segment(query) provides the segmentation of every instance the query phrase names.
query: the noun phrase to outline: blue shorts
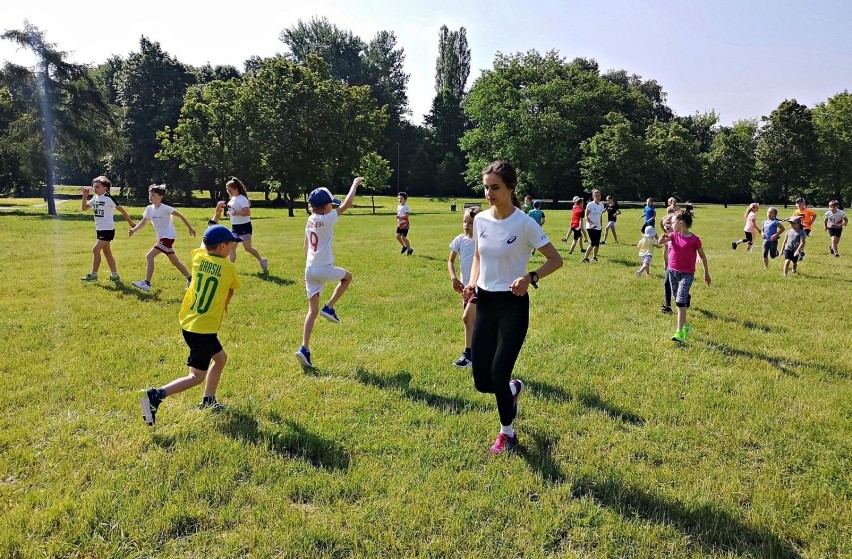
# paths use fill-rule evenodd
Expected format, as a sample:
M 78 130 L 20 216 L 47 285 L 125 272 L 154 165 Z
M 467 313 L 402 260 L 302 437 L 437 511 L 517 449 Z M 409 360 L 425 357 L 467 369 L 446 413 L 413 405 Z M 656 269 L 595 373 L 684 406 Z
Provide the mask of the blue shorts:
M 694 279 L 694 273 L 687 273 L 671 269 L 668 272 L 672 294 L 674 295 L 676 306 L 681 307 L 689 307 L 691 298 L 689 292 Z

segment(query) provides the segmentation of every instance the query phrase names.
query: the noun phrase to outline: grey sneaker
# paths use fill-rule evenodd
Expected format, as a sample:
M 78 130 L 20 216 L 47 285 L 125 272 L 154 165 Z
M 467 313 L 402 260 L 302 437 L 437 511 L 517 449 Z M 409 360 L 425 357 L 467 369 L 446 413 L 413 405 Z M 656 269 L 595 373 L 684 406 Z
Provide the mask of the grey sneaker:
M 268 261 L 265 257 L 260 260 L 260 265 L 263 273 L 267 273 L 268 271 Z

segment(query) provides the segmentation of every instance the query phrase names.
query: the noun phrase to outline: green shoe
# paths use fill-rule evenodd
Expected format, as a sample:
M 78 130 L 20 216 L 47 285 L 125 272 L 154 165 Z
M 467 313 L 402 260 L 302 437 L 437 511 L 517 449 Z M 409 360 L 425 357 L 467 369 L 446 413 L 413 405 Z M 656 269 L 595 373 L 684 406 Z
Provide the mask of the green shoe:
M 98 278 L 97 274 L 88 273 L 88 274 L 80 278 L 81 281 L 86 282 L 97 282 Z
M 115 283 L 121 283 L 122 281 L 119 275 L 117 274 L 110 276 L 110 280 Z
M 686 323 L 682 329 L 684 340 L 689 336 L 692 330 L 691 324 L 687 323 Z
M 686 338 L 685 334 L 683 329 L 675 332 L 671 339 L 676 342 L 681 343 L 685 342 Z

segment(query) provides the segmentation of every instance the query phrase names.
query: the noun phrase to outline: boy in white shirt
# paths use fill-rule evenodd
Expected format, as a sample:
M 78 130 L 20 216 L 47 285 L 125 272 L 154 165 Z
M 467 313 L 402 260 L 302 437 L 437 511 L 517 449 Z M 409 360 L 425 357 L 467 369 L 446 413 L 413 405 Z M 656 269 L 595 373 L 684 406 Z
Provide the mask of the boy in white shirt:
M 448 268 L 451 281 L 454 290 L 462 295 L 463 311 L 462 317 L 465 335 L 465 349 L 453 365 L 460 368 L 466 368 L 471 366 L 471 344 L 473 325 L 476 318 L 476 307 L 477 299 L 475 294 L 464 294 L 464 287 L 469 281 L 475 250 L 475 241 L 473 237 L 473 229 L 474 219 L 479 211 L 479 207 L 471 207 L 465 213 L 463 220 L 463 233 L 454 238 L 449 247 L 451 251 L 448 260 Z M 461 274 L 462 280 L 458 278 L 455 268 L 455 263 L 457 256 L 460 261 Z
M 824 226 L 830 237 L 830 251 L 835 257 L 839 257 L 838 246 L 843 228 L 848 225 L 848 218 L 845 212 L 839 209 L 839 204 L 838 200 L 831 200 L 829 203 L 829 210 L 824 215 Z
M 330 191 L 324 187 L 316 189 L 310 193 L 308 197 L 312 212 L 307 221 L 305 231 L 304 248 L 306 256 L 305 283 L 309 308 L 305 319 L 302 344 L 295 356 L 303 367 L 313 367 L 310 349 L 310 337 L 318 314 L 332 322 L 339 324 L 340 320 L 335 311 L 334 306 L 352 282 L 352 274 L 345 269 L 334 266 L 334 257 L 332 248 L 334 227 L 340 217 L 353 204 L 358 186 L 364 181 L 363 177 L 357 177 L 353 182 L 349 192 L 343 202 L 333 197 Z M 320 311 L 318 303 L 325 283 L 338 282 L 329 301 Z M 340 205 L 335 211 L 333 204 Z
M 409 231 L 410 225 L 409 221 L 410 209 L 407 205 L 407 192 L 400 192 L 398 195 L 398 204 L 396 217 L 398 222 L 396 233 L 396 237 L 402 246 L 400 254 L 406 254 L 410 256 L 413 252 L 407 237 Z
M 182 214 L 170 206 L 163 203 L 166 190 L 166 185 L 149 185 L 149 199 L 151 203 L 144 211 L 142 220 L 127 232 L 129 236 L 142 229 L 150 221 L 153 225 L 158 240 L 147 254 L 146 279 L 132 282 L 133 286 L 146 292 L 151 291 L 151 281 L 154 269 L 154 261 L 157 255 L 161 253 L 165 254 L 169 260 L 180 272 L 186 279 L 186 287 L 189 287 L 191 280 L 190 274 L 186 267 L 181 263 L 173 248 L 176 234 L 172 216 L 176 216 L 182 220 L 187 227 L 190 236 L 195 237 L 196 232 Z

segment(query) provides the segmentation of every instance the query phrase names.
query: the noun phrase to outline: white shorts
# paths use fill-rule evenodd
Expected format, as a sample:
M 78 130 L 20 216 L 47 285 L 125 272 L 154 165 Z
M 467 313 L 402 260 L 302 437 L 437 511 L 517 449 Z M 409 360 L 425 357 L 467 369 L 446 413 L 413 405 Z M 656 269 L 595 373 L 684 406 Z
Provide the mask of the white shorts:
M 650 266 L 653 256 L 649 254 L 650 255 L 642 255 L 641 258 L 643 265 L 647 265 Z
M 616 225 L 616 221 L 609 221 L 607 224 L 606 229 L 615 229 Z
M 325 266 L 311 267 L 305 269 L 305 283 L 307 294 L 307 298 L 311 299 L 314 295 L 321 294 L 325 283 L 336 282 L 341 281 L 347 272 L 345 269 L 329 265 Z

